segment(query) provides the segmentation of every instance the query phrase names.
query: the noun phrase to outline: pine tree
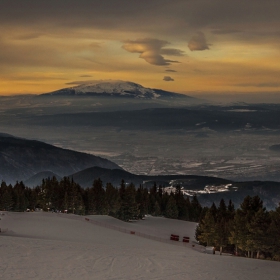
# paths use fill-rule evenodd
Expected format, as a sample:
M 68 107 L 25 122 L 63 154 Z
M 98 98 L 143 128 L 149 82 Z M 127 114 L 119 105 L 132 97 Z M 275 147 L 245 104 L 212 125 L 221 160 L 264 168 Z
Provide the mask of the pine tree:
M 169 199 L 169 196 L 167 192 L 164 192 L 162 197 L 160 206 L 161 208 L 161 212 L 163 215 L 166 211 L 167 204 Z
M 178 219 L 183 220 L 189 220 L 189 210 L 187 202 L 182 193 L 180 185 L 179 184 L 176 188 L 175 197 L 176 203 L 178 210 Z
M 103 214 L 107 214 L 107 210 L 108 208 L 105 193 L 105 191 L 103 187 L 103 184 L 100 178 L 96 179 L 98 180 L 94 180 L 92 191 L 93 198 L 92 196 L 93 210 L 94 214 L 103 215 Z
M 279 206 L 274 210 L 276 211 L 272 211 L 269 213 L 270 215 L 271 222 L 267 232 L 266 243 L 268 246 L 269 244 L 269 252 L 271 253 L 272 257 L 273 260 L 280 261 L 280 203 Z
M 114 187 L 111 183 L 107 183 L 106 185 L 105 196 L 108 208 L 107 212 L 108 212 L 109 215 L 114 217 L 116 216 L 118 211 L 119 211 L 120 205 L 120 198 L 119 194 L 118 189 Z
M 178 217 L 178 209 L 176 203 L 176 201 L 173 194 L 172 193 L 169 197 L 169 199 L 166 207 L 165 216 L 168 218 L 177 219 Z
M 269 226 L 271 222 L 269 214 L 266 210 L 265 208 L 259 208 L 259 209 L 252 218 L 249 224 L 248 225 L 249 234 L 247 240 L 247 244 L 248 248 L 250 248 L 252 252 L 257 252 L 257 258 L 259 258 L 261 250 L 265 252 L 269 251 L 268 244 L 266 244 L 267 235 Z
M 118 216 L 121 220 L 128 221 L 132 219 L 134 219 L 139 216 L 138 206 L 135 200 L 136 192 L 134 184 L 130 183 L 126 188 L 122 189 L 122 194 L 121 205 L 120 209 L 118 213 Z
M 63 206 L 62 204 L 63 210 L 64 211 L 68 212 L 69 205 L 69 201 L 68 192 L 66 191 L 64 195 Z
M 196 232 L 196 238 L 201 244 L 205 244 L 207 246 L 215 246 L 217 238 L 216 227 L 215 213 L 213 205 L 212 206 L 212 207 L 206 211 L 205 217 L 202 219 L 197 227 Z
M 121 200 L 123 200 L 126 188 L 125 181 L 122 179 L 119 190 L 119 196 Z
M 234 220 L 231 232 L 230 239 L 229 237 L 230 242 L 236 246 L 236 255 L 238 249 L 243 250 L 241 251 L 246 251 L 247 247 L 246 245 L 247 237 L 249 233 L 248 230 L 247 225 L 249 221 L 248 220 L 250 219 L 248 215 L 251 203 L 251 197 L 247 196 L 243 201 L 241 204 L 239 209 L 237 209 L 234 219 Z
M 148 213 L 152 215 L 155 215 L 155 206 L 157 199 L 157 186 L 155 182 L 153 186 L 153 187 L 150 188 L 149 194 L 148 209 Z
M 199 221 L 202 210 L 202 208 L 197 198 L 197 196 L 193 196 L 191 201 L 190 212 L 190 220 L 196 222 L 198 222 Z
M 161 215 L 161 211 L 160 206 L 157 200 L 155 203 L 154 214 L 154 216 L 160 216 Z
M 14 203 L 13 198 L 13 189 L 11 185 L 7 186 L 5 182 L 2 181 L 0 188 L 0 210 L 4 210 L 9 211 L 13 208 Z
M 228 241 L 229 233 L 229 216 L 227 210 L 227 208 L 223 199 L 221 199 L 219 206 L 217 210 L 216 219 L 216 230 L 217 236 L 216 243 L 220 248 L 220 254 L 222 254 L 223 246 L 225 246 L 228 244 L 229 240 Z
M 25 186 L 22 181 L 19 184 L 17 181 L 13 189 L 13 194 L 14 206 L 14 210 L 17 211 L 21 211 L 21 212 L 26 210 L 27 208 L 28 202 L 26 197 L 25 194 L 24 189 L 25 191 Z
M 252 226 L 253 228 L 252 222 L 254 221 L 256 214 L 259 210 L 263 209 L 263 203 L 258 196 L 251 197 L 247 196 L 241 204 L 239 209 L 237 209 L 234 219 L 230 238 L 230 242 L 236 246 L 236 252 L 238 247 L 240 249 L 243 251 L 247 251 L 247 257 L 253 257 L 254 252 L 256 248 L 255 247 L 253 240 L 255 240 L 254 234 L 252 232 Z
M 148 193 L 147 189 L 144 189 L 142 185 L 140 185 L 136 192 L 136 196 L 135 199 L 138 206 L 139 212 L 139 218 L 142 219 L 148 212 L 148 203 L 149 205 Z
M 7 190 L 3 192 L 0 197 L 0 210 L 10 211 L 12 209 L 14 202 L 12 196 L 12 194 L 8 191 Z

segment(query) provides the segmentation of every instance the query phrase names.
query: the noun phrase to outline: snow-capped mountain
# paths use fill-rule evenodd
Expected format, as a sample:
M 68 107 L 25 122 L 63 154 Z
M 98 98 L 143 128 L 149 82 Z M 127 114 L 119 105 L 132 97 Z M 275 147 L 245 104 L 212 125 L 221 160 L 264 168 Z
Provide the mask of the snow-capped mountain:
M 61 96 L 62 95 L 81 95 L 114 96 L 135 98 L 142 99 L 150 99 L 173 98 L 191 98 L 191 97 L 181 94 L 165 91 L 157 89 L 146 88 L 139 84 L 131 82 L 126 81 L 114 80 L 102 80 L 100 81 L 92 81 L 79 84 L 78 86 L 61 89 L 53 92 L 44 94 L 45 95 L 50 95 L 54 96 L 57 95 Z

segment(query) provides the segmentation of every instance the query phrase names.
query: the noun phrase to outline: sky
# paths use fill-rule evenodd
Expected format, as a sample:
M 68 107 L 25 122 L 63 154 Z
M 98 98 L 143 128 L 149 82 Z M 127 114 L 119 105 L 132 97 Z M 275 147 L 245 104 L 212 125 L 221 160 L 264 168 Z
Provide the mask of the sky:
M 0 95 L 25 94 L 39 94 L 71 86 L 76 82 L 107 79 L 130 81 L 152 88 L 157 88 L 187 94 L 214 94 L 276 93 L 280 92 L 280 0 L 274 0 L 112 0 L 0 0 Z

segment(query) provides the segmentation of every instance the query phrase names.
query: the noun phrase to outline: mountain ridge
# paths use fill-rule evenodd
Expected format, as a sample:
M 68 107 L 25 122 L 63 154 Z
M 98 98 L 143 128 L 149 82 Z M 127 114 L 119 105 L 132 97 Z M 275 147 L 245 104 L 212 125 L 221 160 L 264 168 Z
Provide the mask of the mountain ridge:
M 64 177 L 71 178 L 83 188 L 92 187 L 94 180 L 100 178 L 105 188 L 106 183 L 110 183 L 117 187 L 118 187 L 123 179 L 126 184 L 133 183 L 137 188 L 141 185 L 150 189 L 156 183 L 157 186 L 161 185 L 167 191 L 175 191 L 175 186 L 180 186 L 182 191 L 189 196 L 197 195 L 199 202 L 204 206 L 210 207 L 213 202 L 218 206 L 221 199 L 224 199 L 227 204 L 230 199 L 237 207 L 247 195 L 253 196 L 258 195 L 263 201 L 265 206 L 269 209 L 273 209 L 278 206 L 279 198 L 280 182 L 266 181 L 252 181 L 238 182 L 217 177 L 193 175 L 137 175 L 121 169 L 108 169 L 100 167 L 91 167 Z M 33 180 L 34 186 L 42 184 L 42 180 L 53 176 L 43 176 L 40 178 L 37 173 L 33 178 L 37 176 L 37 182 Z M 31 182 L 30 178 L 26 183 Z M 210 192 L 205 191 L 206 187 Z
M 41 96 L 115 96 L 127 98 L 144 99 L 149 99 L 182 98 L 186 99 L 195 100 L 195 98 L 186 95 L 159 89 L 146 88 L 139 84 L 132 82 L 128 81 L 114 80 L 101 80 L 99 81 L 91 81 L 85 82 L 73 87 L 65 88 L 48 93 L 41 94 Z
M 65 174 L 70 174 L 94 166 L 98 166 L 110 169 L 122 169 L 121 167 L 109 160 L 96 156 L 67 149 L 60 148 L 43 142 L 21 138 L 2 136 L 0 134 L 0 164 L 1 168 L 0 173 L 0 180 L 6 181 L 6 183 L 13 183 L 16 181 L 23 181 L 40 172 L 50 171 L 60 176 L 65 176 Z

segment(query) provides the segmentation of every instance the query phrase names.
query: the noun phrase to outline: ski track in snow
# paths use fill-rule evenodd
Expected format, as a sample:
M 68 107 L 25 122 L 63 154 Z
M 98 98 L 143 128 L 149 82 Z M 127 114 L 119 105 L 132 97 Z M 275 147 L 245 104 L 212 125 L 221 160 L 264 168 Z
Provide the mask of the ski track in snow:
M 237 280 L 266 279 L 274 280 L 279 279 L 280 263 L 276 262 L 206 254 L 195 251 L 188 247 L 178 246 L 166 243 L 154 241 L 102 227 L 86 222 L 82 216 L 71 220 L 71 215 L 59 215 L 48 213 L 8 213 L 1 217 L 0 224 L 1 229 L 8 228 L 8 232 L 0 234 L 0 278 L 5 280 L 14 279 L 167 279 L 202 280 L 207 279 L 218 280 L 233 279 Z M 171 231 L 170 225 L 174 226 L 178 222 L 178 230 L 182 225 L 182 221 L 148 217 L 147 220 L 137 222 L 135 227 L 140 231 L 143 223 L 142 231 L 157 233 L 155 228 L 149 230 L 149 224 L 156 223 L 160 230 L 165 227 Z M 95 220 L 113 224 L 113 218 L 97 216 Z M 130 230 L 134 224 L 115 221 L 115 224 L 121 224 Z M 185 226 L 189 227 L 193 224 L 185 222 Z M 94 215 L 89 218 L 94 219 Z

